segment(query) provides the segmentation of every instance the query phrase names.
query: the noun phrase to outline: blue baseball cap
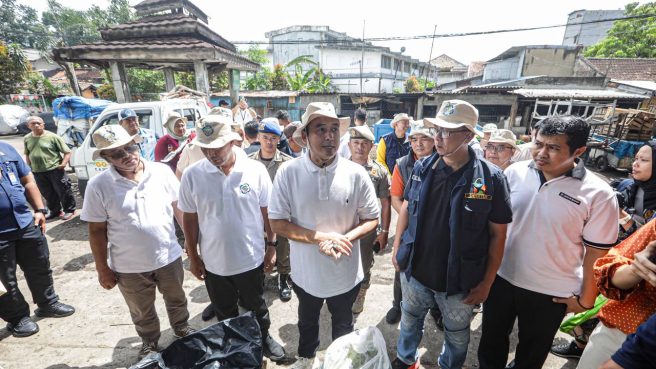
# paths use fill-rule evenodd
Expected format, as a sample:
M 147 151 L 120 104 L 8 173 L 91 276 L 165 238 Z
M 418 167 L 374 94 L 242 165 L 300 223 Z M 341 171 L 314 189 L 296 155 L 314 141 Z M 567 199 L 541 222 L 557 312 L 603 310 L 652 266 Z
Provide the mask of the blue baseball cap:
M 276 121 L 268 120 L 271 118 L 267 118 L 267 119 L 262 120 L 259 126 L 258 131 L 258 132 L 263 133 L 267 133 L 274 134 L 278 136 L 282 136 L 282 131 L 280 127 Z M 272 119 L 275 120 L 275 118 Z
M 118 115 L 118 119 L 119 121 L 132 117 L 137 117 L 137 115 L 135 111 L 131 109 L 127 108 L 121 110 Z

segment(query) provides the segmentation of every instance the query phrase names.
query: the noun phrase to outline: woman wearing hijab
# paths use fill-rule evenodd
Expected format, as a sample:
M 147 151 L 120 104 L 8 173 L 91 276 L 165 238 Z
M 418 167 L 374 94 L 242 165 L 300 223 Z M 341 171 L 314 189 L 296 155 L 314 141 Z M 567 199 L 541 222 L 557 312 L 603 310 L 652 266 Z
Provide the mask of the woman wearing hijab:
M 155 161 L 166 163 L 175 172 L 179 158 L 183 148 L 195 137 L 195 134 L 186 129 L 187 120 L 178 113 L 172 113 L 167 120 L 165 124 L 167 134 L 158 140 L 155 149 Z
M 625 240 L 637 230 L 654 218 L 656 207 L 656 177 L 653 170 L 653 161 L 655 157 L 656 147 L 648 144 L 641 147 L 636 154 L 632 167 L 632 179 L 626 179 L 619 183 L 616 189 L 617 198 L 620 206 L 618 242 Z M 574 329 L 576 340 L 566 343 L 553 345 L 550 352 L 558 356 L 568 358 L 580 358 L 587 344 L 589 337 L 599 320 L 595 318 L 587 321 Z

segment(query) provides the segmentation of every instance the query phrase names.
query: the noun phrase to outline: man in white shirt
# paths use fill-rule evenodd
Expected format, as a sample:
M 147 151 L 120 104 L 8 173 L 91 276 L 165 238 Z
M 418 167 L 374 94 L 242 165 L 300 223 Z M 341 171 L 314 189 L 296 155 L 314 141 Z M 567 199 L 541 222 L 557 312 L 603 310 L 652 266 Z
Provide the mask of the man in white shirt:
M 356 298 L 364 276 L 360 256 L 359 239 L 373 231 L 378 223 L 379 210 L 374 187 L 365 169 L 361 165 L 337 156 L 341 129 L 344 124 L 337 116 L 332 104 L 316 102 L 308 105 L 299 129 L 309 149 L 308 154 L 284 164 L 277 172 L 269 213 L 273 232 L 289 239 L 292 276 L 294 291 L 299 300 L 298 316 L 299 340 L 298 353 L 299 359 L 293 368 L 311 368 L 319 342 L 319 319 L 321 308 L 326 300 L 332 319 L 332 340 L 351 332 L 353 328 L 352 306 Z
M 257 113 L 252 109 L 248 105 L 246 99 L 242 97 L 239 101 L 236 107 L 234 107 L 232 111 L 233 113 L 233 122 L 237 123 L 243 126 L 245 124 L 251 121 L 256 121 Z
M 140 357 L 157 351 L 160 327 L 155 307 L 156 288 L 162 293 L 171 326 L 176 336 L 181 337 L 193 332 L 188 323 L 189 314 L 185 292 L 182 287 L 184 272 L 181 258 L 182 250 L 177 241 L 173 219 L 178 197 L 179 182 L 167 165 L 142 160 L 138 144 L 141 140 L 138 134 L 131 135 L 119 125 L 107 125 L 98 129 L 92 136 L 96 149 L 92 159 L 104 158 L 110 165 L 110 169 L 91 179 L 86 190 L 81 218 L 89 223 L 89 239 L 101 287 L 110 290 L 117 284 L 128 306 L 136 330 L 142 341 Z
M 205 120 L 203 126 L 198 128 L 194 145 L 200 147 L 206 158 L 187 168 L 182 177 L 178 207 L 183 211 L 183 226 L 185 237 L 185 245 L 190 261 L 190 270 L 199 280 L 204 280 L 210 299 L 218 320 L 224 320 L 239 315 L 238 303 L 255 314 L 261 329 L 264 355 L 276 362 L 285 359 L 285 351 L 269 333 L 270 321 L 269 313 L 264 297 L 264 273 L 272 270 L 276 261 L 275 236 L 269 225 L 267 210 L 271 189 L 271 181 L 264 165 L 238 153 L 242 150 L 234 147 L 234 141 L 241 141 L 241 137 L 230 129 L 231 119 L 218 115 L 210 121 Z M 265 247 L 264 230 L 267 238 Z
M 350 137 L 350 133 L 347 131 L 341 138 L 340 140 L 339 155 L 348 160 L 351 156 L 351 152 L 349 148 Z M 354 114 L 354 123 L 356 127 L 363 126 L 367 127 L 366 123 L 367 117 L 366 110 L 362 108 L 358 108 Z
M 548 355 L 554 337 L 565 314 L 581 312 L 592 308 L 598 293 L 593 274 L 593 266 L 597 258 L 603 256 L 616 242 L 618 231 L 618 204 L 611 187 L 593 173 L 586 170 L 580 157 L 585 151 L 590 127 L 583 119 L 572 116 L 557 116 L 543 119 L 533 144 L 533 160 L 514 163 L 504 171 L 509 183 L 513 217 L 513 221 L 508 228 L 503 260 L 485 303 L 482 334 L 478 352 L 479 364 L 482 369 L 502 368 L 506 365 L 509 349 L 509 335 L 517 318 L 519 329 L 519 341 L 515 354 L 515 368 L 541 368 Z

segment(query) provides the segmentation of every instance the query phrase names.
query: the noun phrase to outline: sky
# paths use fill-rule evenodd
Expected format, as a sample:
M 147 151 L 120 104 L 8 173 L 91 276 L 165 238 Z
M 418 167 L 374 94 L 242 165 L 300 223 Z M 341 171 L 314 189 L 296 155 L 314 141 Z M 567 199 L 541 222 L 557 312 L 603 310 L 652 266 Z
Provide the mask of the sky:
M 597 10 L 623 9 L 628 0 L 554 0 L 546 1 L 524 0 L 458 0 L 454 1 L 434 0 L 391 1 L 353 0 L 329 0 L 325 1 L 293 0 L 264 1 L 258 0 L 225 2 L 214 0 L 191 0 L 208 15 L 210 27 L 229 41 L 266 41 L 265 32 L 295 25 L 327 25 L 333 30 L 358 38 L 362 36 L 364 22 L 364 38 L 431 35 L 437 25 L 436 34 L 471 32 L 566 24 L 568 13 L 579 9 Z M 423 61 L 428 61 L 430 57 L 446 54 L 465 64 L 475 61 L 485 61 L 493 58 L 512 46 L 527 45 L 560 45 L 562 41 L 565 27 L 552 29 L 454 38 L 436 38 L 431 52 L 431 39 L 375 42 L 375 45 L 388 47 L 393 51 L 400 51 L 401 47 L 406 47 L 404 54 Z M 32 6 L 39 11 L 47 10 L 47 0 L 18 0 L 17 2 Z M 88 8 L 90 2 L 75 0 L 59 0 L 63 5 L 82 10 Z M 103 8 L 108 5 L 108 0 L 95 0 L 94 3 Z M 131 5 L 138 4 L 142 0 L 130 0 Z

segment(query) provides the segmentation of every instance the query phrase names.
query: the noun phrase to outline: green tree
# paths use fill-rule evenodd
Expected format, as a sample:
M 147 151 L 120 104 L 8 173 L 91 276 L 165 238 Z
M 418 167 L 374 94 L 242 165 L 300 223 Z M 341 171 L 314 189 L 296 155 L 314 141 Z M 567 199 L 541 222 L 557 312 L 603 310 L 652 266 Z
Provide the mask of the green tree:
M 256 45 L 250 45 L 248 50 L 244 51 L 240 51 L 241 55 L 246 57 L 252 61 L 260 65 L 268 63 L 268 51 L 261 49 Z
M 53 38 L 46 26 L 42 24 L 36 10 L 28 5 L 17 5 L 15 0 L 0 0 L 0 40 L 4 41 L 8 44 L 14 43 L 24 47 L 37 49 L 45 52 L 51 49 L 53 44 Z
M 311 93 L 329 93 L 334 92 L 335 88 L 329 75 L 324 74 L 320 68 L 316 67 L 315 66 L 313 78 L 308 84 L 307 91 Z
M 266 67 L 262 67 L 260 70 L 253 74 L 248 77 L 245 82 L 245 86 L 247 90 L 268 90 L 272 88 L 272 83 L 273 73 Z
M 46 78 L 42 74 L 38 72 L 28 72 L 26 84 L 28 89 L 31 94 L 38 94 L 43 95 L 47 97 L 52 97 L 56 96 L 60 93 L 60 89 L 55 86 Z
M 221 91 L 225 90 L 229 88 L 229 79 L 228 70 L 223 71 L 218 73 L 214 73 L 210 75 L 210 91 Z
M 404 83 L 405 92 L 408 93 L 420 92 L 422 91 L 422 87 L 419 82 L 417 78 L 414 76 L 410 76 Z
M 295 91 L 305 91 L 308 87 L 308 85 L 312 79 L 312 76 L 315 71 L 313 67 L 319 64 L 315 61 L 314 61 L 311 55 L 301 55 L 285 64 L 284 69 L 288 71 L 291 67 L 295 72 L 292 74 L 287 72 L 287 81 L 291 89 Z M 303 65 L 313 66 L 305 72 L 304 70 Z
M 289 88 L 286 77 L 286 73 L 284 69 L 284 66 L 280 64 L 275 64 L 273 72 L 271 79 L 271 85 L 272 83 L 271 89 L 276 90 L 288 90 Z
M 8 45 L 1 41 L 0 42 L 0 96 L 11 94 L 17 92 L 24 83 L 31 68 L 29 62 L 23 53 L 19 45 L 15 44 L 10 44 Z
M 165 84 L 163 72 L 144 69 L 134 68 L 129 68 L 127 71 L 127 81 L 130 88 L 130 92 L 134 94 L 157 93 L 165 92 Z
M 615 21 L 612 27 L 609 31 L 605 39 L 594 45 L 586 49 L 584 53 L 586 57 L 641 58 L 652 58 L 656 57 L 656 17 L 643 18 Z M 656 2 L 647 3 L 640 5 L 637 2 L 626 5 L 625 10 L 625 16 L 638 16 L 643 15 L 656 14 Z
M 111 101 L 116 101 L 116 96 L 115 91 L 112 85 L 107 83 L 105 83 L 98 88 L 96 92 L 98 96 L 98 98 Z

